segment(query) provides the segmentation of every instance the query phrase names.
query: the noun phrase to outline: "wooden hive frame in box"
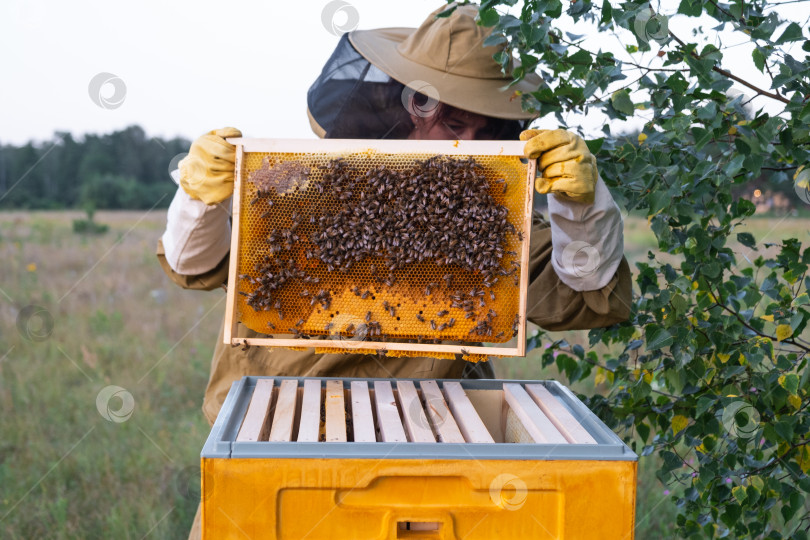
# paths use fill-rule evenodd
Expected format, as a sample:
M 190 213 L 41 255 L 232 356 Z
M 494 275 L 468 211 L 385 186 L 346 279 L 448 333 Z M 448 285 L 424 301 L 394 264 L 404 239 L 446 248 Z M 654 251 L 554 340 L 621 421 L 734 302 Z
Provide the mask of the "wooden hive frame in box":
M 322 140 L 256 139 L 229 139 L 236 147 L 233 222 L 224 341 L 229 344 L 301 348 L 315 348 L 319 352 L 376 352 L 389 355 L 450 354 L 524 357 L 531 220 L 536 162 L 523 158 L 523 142 L 513 141 Z M 350 255 L 337 256 L 344 266 L 327 264 L 323 253 L 341 241 L 350 247 L 361 229 L 379 226 L 373 219 L 362 223 L 362 214 L 375 207 L 382 216 L 392 196 L 382 189 L 404 190 L 402 179 L 417 183 L 421 170 L 450 171 L 451 178 L 424 174 L 437 189 L 434 199 L 423 197 L 430 209 L 438 211 L 442 245 L 466 246 L 461 255 L 433 254 L 414 260 L 413 255 L 398 266 L 379 253 L 352 260 Z M 239 322 L 261 334 L 285 334 L 293 337 L 236 337 Z M 379 191 L 372 176 L 382 165 L 395 181 L 381 180 Z M 470 208 L 482 208 L 488 219 L 463 219 Z M 475 252 L 479 244 L 468 240 L 468 234 L 496 240 Z M 434 234 L 435 227 L 425 217 L 417 226 Z M 275 275 L 272 295 L 261 278 Z M 339 233 L 333 225 L 340 218 L 350 225 Z M 475 202 L 469 200 L 468 174 L 475 191 Z M 409 227 L 413 220 L 399 220 L 397 227 Z M 441 212 L 445 200 L 455 210 Z M 400 238 L 384 240 L 399 247 Z

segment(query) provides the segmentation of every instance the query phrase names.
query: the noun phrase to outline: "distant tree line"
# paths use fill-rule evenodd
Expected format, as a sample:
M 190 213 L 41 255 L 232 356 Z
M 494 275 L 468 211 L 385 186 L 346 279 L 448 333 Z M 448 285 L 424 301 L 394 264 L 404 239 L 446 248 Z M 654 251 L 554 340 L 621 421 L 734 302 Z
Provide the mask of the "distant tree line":
M 168 206 L 177 187 L 170 177 L 168 171 L 171 160 L 177 155 L 188 150 L 190 141 L 180 138 L 166 140 L 156 137 L 149 137 L 140 126 L 130 126 L 125 129 L 102 135 L 87 134 L 79 139 L 69 133 L 57 132 L 51 140 L 19 146 L 0 144 L 0 209 L 139 209 Z

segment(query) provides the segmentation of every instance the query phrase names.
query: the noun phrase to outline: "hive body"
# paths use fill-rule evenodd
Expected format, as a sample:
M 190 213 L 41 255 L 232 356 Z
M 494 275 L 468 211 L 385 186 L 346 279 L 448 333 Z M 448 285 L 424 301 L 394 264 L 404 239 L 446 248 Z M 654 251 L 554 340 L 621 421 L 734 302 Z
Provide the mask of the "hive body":
M 565 388 L 552 381 L 449 381 L 362 379 L 347 380 L 246 377 L 234 384 L 202 453 L 203 538 L 355 538 L 382 539 L 405 538 L 533 538 L 565 539 L 633 537 L 637 457 Z M 269 410 L 264 423 L 251 423 L 251 402 L 269 397 Z M 313 425 L 319 424 L 321 433 L 342 425 L 344 443 L 322 435 L 319 442 L 312 441 Z M 291 417 L 293 427 L 287 442 L 271 442 L 274 422 L 287 426 Z M 290 380 L 299 387 L 295 407 L 289 408 Z M 245 431 L 264 431 L 263 440 L 246 442 Z M 558 438 L 554 444 L 537 440 Z M 310 409 L 322 411 L 313 417 Z

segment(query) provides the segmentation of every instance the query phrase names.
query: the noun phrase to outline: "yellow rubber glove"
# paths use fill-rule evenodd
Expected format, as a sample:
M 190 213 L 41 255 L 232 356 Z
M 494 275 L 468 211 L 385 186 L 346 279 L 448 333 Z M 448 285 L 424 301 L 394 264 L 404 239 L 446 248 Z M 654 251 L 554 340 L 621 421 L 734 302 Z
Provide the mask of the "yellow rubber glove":
M 217 204 L 227 199 L 232 195 L 234 187 L 234 175 L 235 147 L 227 142 L 224 138 L 233 137 L 241 137 L 241 132 L 237 128 L 228 127 L 211 131 L 195 140 L 192 144 L 188 155 L 179 163 L 180 179 L 180 185 L 191 198 L 203 201 L 207 205 Z
M 536 179 L 535 187 L 540 194 L 551 193 L 573 201 L 590 204 L 594 203 L 594 193 L 597 180 L 597 171 L 596 160 L 589 150 L 583 139 L 572 133 L 562 129 L 552 130 L 539 130 L 532 129 L 523 131 L 520 135 L 520 141 L 527 141 L 523 152 L 528 159 L 539 159 L 538 166 L 541 176 Z

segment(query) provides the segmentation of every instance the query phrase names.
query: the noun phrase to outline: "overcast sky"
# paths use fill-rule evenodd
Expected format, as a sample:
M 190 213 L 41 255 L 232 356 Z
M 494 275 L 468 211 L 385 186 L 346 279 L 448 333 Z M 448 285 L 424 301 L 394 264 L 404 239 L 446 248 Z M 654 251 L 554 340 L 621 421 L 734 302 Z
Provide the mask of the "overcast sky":
M 49 139 L 55 131 L 85 132 L 107 132 L 133 124 L 142 125 L 149 135 L 193 137 L 213 128 L 229 125 L 237 126 L 249 137 L 313 137 L 306 118 L 306 91 L 337 44 L 339 28 L 356 14 L 360 29 L 391 26 L 418 26 L 430 11 L 444 3 L 440 0 L 347 0 L 348 7 L 335 13 L 334 28 L 322 24 L 322 14 L 329 0 L 305 0 L 300 2 L 155 0 L 132 2 L 44 0 L 40 1 L 4 0 L 0 4 L 0 40 L 2 80 L 0 87 L 0 144 Z M 119 78 L 127 93 L 119 107 L 106 109 L 93 102 L 87 89 L 98 73 L 111 73 Z M 750 48 L 744 46 L 727 49 L 723 65 L 762 84 L 769 85 L 751 64 Z M 679 28 L 686 39 L 697 21 L 683 17 L 672 17 L 669 28 Z M 659 11 L 674 14 L 678 1 L 664 1 Z M 115 97 L 112 83 L 101 88 L 103 98 Z M 589 44 L 594 51 L 606 44 L 597 36 Z M 589 119 L 593 131 L 601 125 L 600 119 Z

